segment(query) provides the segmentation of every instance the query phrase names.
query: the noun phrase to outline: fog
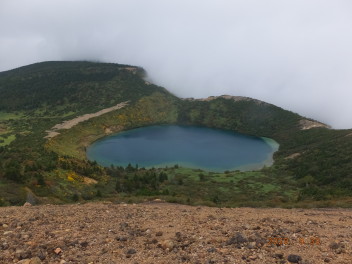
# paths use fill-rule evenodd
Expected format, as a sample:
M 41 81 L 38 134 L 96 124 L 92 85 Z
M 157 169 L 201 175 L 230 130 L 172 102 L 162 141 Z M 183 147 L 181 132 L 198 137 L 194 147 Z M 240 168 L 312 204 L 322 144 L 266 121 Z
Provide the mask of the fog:
M 352 1 L 348 0 L 194 0 L 130 0 L 126 1 L 114 0 L 22 0 L 0 0 L 0 71 L 6 70 L 31 63 L 49 60 L 88 60 L 121 63 L 141 66 L 145 68 L 153 82 L 166 88 L 176 95 L 182 97 L 203 97 L 226 94 L 254 97 L 329 124 L 336 128 L 352 128 L 352 107 L 350 103 L 352 94 Z

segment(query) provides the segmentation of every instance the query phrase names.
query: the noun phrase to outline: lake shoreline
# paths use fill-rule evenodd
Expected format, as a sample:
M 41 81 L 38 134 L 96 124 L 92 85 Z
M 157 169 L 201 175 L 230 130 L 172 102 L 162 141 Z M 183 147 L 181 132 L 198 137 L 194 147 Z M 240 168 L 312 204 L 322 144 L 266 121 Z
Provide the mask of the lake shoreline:
M 103 166 L 108 167 L 112 164 L 116 166 L 138 165 L 139 167 L 150 168 L 162 168 L 175 166 L 176 164 L 182 167 L 214 172 L 234 171 L 238 170 L 243 171 L 248 171 L 259 170 L 266 166 L 271 166 L 273 163 L 273 155 L 279 149 L 279 144 L 273 139 L 243 134 L 235 131 L 216 129 L 198 126 L 162 125 L 154 125 L 123 131 L 95 141 L 87 150 L 86 155 L 89 160 L 95 160 Z M 271 150 L 266 157 L 258 158 L 264 154 L 263 146 L 259 148 L 260 144 L 266 144 Z M 153 150 L 144 157 L 139 157 L 140 153 L 147 150 Z M 137 142 L 128 142 L 132 145 L 125 145 L 130 136 Z M 113 145 L 119 144 L 119 149 L 125 149 L 125 151 L 113 149 Z M 193 146 L 188 149 L 185 145 L 182 150 L 178 148 L 183 144 Z M 160 148 L 160 143 L 167 145 L 166 149 Z M 218 138 L 217 141 L 212 141 L 215 134 Z M 200 158 L 205 158 L 205 161 L 200 162 Z M 195 133 L 196 130 L 199 135 L 186 133 Z M 160 158 L 162 162 L 154 162 Z M 250 158 L 255 162 L 247 162 Z M 260 148 L 262 153 L 257 153 Z M 206 157 L 208 153 L 211 158 Z M 249 144 L 247 147 L 242 144 Z M 142 144 L 147 144 L 141 148 Z M 173 149 L 171 154 L 169 149 Z M 193 152 L 193 156 L 188 154 Z M 183 158 L 177 158 L 178 155 Z

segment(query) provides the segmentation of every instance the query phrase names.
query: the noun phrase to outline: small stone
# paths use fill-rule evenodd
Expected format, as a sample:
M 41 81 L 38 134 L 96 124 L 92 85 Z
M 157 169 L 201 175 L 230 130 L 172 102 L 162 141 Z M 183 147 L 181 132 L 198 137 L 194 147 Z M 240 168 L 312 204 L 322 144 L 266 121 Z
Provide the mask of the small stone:
M 5 242 L 6 243 L 3 243 L 0 247 L 0 249 L 5 250 L 7 250 L 9 248 L 9 244 Z
M 249 244 L 248 242 L 247 248 L 250 249 L 254 249 L 256 246 L 256 242 L 250 242 Z
M 26 202 L 23 206 L 25 207 L 32 206 L 32 204 L 28 202 Z
M 234 237 L 230 238 L 226 243 L 226 245 L 230 245 L 234 244 L 238 246 L 239 245 L 248 241 L 241 233 L 237 233 Z
M 2 227 L 4 228 L 8 228 L 8 225 L 7 224 L 3 224 Z
M 160 243 L 160 247 L 165 250 L 167 249 L 172 250 L 174 246 L 174 243 L 170 240 L 166 240 L 164 241 L 163 241 Z
M 27 259 L 29 259 L 31 256 L 30 252 L 27 252 L 21 249 L 17 249 L 15 253 L 16 258 L 20 260 Z
M 160 231 L 156 233 L 156 236 L 162 236 L 163 234 L 164 233 Z
M 19 261 L 18 260 L 17 264 L 30 264 L 31 259 L 24 259 Z
M 302 261 L 302 257 L 298 255 L 297 255 L 292 254 L 288 256 L 287 260 L 292 263 L 300 263 L 298 262 Z
M 345 253 L 345 250 L 343 248 L 339 248 L 335 251 L 336 253 L 337 254 Z
M 131 248 L 132 249 L 127 249 L 129 250 L 125 253 L 128 255 L 136 254 L 137 251 L 135 249 Z
M 207 252 L 212 253 L 216 252 L 217 250 L 213 247 L 208 249 L 207 248 Z
M 128 223 L 124 222 L 120 224 L 120 229 L 123 230 L 129 226 Z
M 334 250 L 338 249 L 339 248 L 339 244 L 335 242 L 331 242 L 333 243 L 330 243 L 329 247 Z
M 60 248 L 56 248 L 54 251 L 54 253 L 58 255 L 58 254 L 62 253 L 62 249 Z
M 43 250 L 39 250 L 39 253 L 38 251 L 37 255 L 39 258 L 39 259 L 43 261 L 46 257 L 46 252 Z
M 42 263 L 40 259 L 37 257 L 35 257 L 31 259 L 30 264 L 41 264 Z
M 186 262 L 190 261 L 190 257 L 188 256 L 182 256 L 181 259 L 182 262 Z
M 345 245 L 342 243 L 341 243 L 334 242 L 330 243 L 329 247 L 333 250 L 334 250 L 336 254 L 346 253 L 345 252 Z
M 273 257 L 279 259 L 283 259 L 284 258 L 284 254 L 280 253 L 276 253 L 276 255 L 275 253 Z
M 88 245 L 88 243 L 89 242 L 85 241 L 79 244 L 83 247 L 87 247 Z
M 116 237 L 116 240 L 119 241 L 123 242 L 127 241 L 127 237 Z

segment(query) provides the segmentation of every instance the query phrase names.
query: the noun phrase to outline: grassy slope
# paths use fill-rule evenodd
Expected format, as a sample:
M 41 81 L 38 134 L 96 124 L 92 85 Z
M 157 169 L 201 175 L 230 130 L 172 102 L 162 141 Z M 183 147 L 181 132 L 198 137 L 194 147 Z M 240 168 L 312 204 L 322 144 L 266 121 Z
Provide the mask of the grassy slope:
M 276 163 L 272 168 L 268 168 L 256 173 L 248 172 L 239 174 L 233 178 L 226 174 L 218 174 L 210 180 L 199 182 L 198 173 L 195 177 L 190 169 L 179 175 L 187 183 L 180 185 L 170 184 L 164 187 L 177 195 L 181 201 L 195 200 L 193 202 L 208 201 L 211 205 L 216 199 L 224 205 L 274 205 L 281 204 L 291 205 L 305 199 L 322 200 L 324 205 L 330 205 L 323 200 L 339 199 L 345 196 L 350 196 L 348 181 L 348 171 L 350 167 L 351 137 L 345 137 L 350 131 L 336 131 L 323 128 L 301 131 L 299 124 L 300 116 L 269 104 L 258 104 L 254 102 L 235 102 L 231 100 L 220 98 L 209 102 L 195 101 L 180 101 L 168 96 L 152 95 L 129 107 L 79 125 L 74 129 L 66 131 L 60 136 L 50 142 L 51 148 L 64 155 L 72 153 L 79 158 L 84 158 L 84 152 L 82 147 L 105 135 L 103 130 L 108 127 L 113 128 L 115 132 L 145 125 L 165 123 L 192 124 L 234 130 L 253 135 L 273 138 L 281 144 L 280 149 L 275 155 Z M 313 153 L 328 151 L 329 147 L 333 155 L 321 155 L 320 159 L 312 158 Z M 297 153 L 301 155 L 294 159 L 286 159 L 291 155 Z M 331 172 L 334 172 L 333 180 L 326 182 Z M 237 178 L 241 174 L 245 179 L 239 182 Z M 167 169 L 168 177 L 172 176 Z M 224 179 L 230 179 L 225 183 Z M 342 151 L 338 152 L 339 147 Z
M 274 157 L 276 161 L 274 166 L 265 173 L 277 177 L 290 177 L 295 180 L 296 186 L 301 187 L 301 199 L 314 199 L 323 200 L 341 196 L 352 196 L 352 176 L 351 172 L 352 166 L 352 130 L 333 130 L 325 128 L 316 128 L 302 131 L 299 125 L 300 116 L 268 104 L 258 104 L 246 101 L 236 102 L 220 98 L 209 102 L 186 102 L 179 119 L 181 122 L 235 130 L 244 133 L 272 138 L 280 144 L 280 148 Z M 295 158 L 287 158 L 294 154 L 298 155 Z
M 291 206 L 320 199 L 322 205 L 331 205 L 334 201 L 352 196 L 352 177 L 351 172 L 352 142 L 351 130 L 314 129 L 302 131 L 299 125 L 300 116 L 272 105 L 253 101 L 237 101 L 221 98 L 210 101 L 183 101 L 169 94 L 165 89 L 145 83 L 142 77 L 144 73 L 142 69 L 136 68 L 132 71 L 124 65 L 91 63 L 87 62 L 49 62 L 29 66 L 0 74 L 0 90 L 9 96 L 7 101 L 0 99 L 0 131 L 8 138 L 17 138 L 6 147 L 0 147 L 0 158 L 2 170 L 0 176 L 0 201 L 5 200 L 15 203 L 19 199 L 23 201 L 24 194 L 12 194 L 7 191 L 7 186 L 29 186 L 38 196 L 49 196 L 65 202 L 78 198 L 91 199 L 96 196 L 115 197 L 128 200 L 142 199 L 146 196 L 161 196 L 168 200 L 192 203 L 220 204 L 228 206 L 249 205 Z M 272 138 L 280 143 L 280 149 L 275 155 L 275 165 L 257 172 L 237 172 L 214 174 L 184 168 L 159 170 L 155 173 L 165 172 L 168 176 L 168 181 L 143 187 L 139 182 L 150 174 L 144 170 L 115 172 L 109 172 L 92 163 L 85 161 L 85 147 L 108 133 L 149 125 L 166 123 L 198 125 L 233 130 L 248 134 Z M 78 115 L 94 112 L 129 99 L 131 103 L 126 107 L 79 124 L 71 129 L 62 131 L 60 135 L 48 141 L 44 140 L 45 131 L 54 125 Z M 127 192 L 116 193 L 115 186 L 120 177 L 126 186 L 140 186 Z M 85 177 L 94 178 L 98 183 L 86 183 Z M 25 98 L 19 99 L 14 95 L 27 91 Z M 206 174 L 201 180 L 199 174 Z M 296 157 L 288 160 L 293 153 Z
M 65 200 L 64 189 L 70 189 L 70 195 L 75 192 L 77 186 L 61 177 L 62 173 L 70 174 L 71 170 L 59 168 L 58 155 L 45 149 L 46 140 L 44 138 L 46 131 L 56 124 L 83 114 L 91 113 L 127 100 L 132 104 L 141 98 L 156 93 L 169 94 L 164 88 L 146 83 L 143 79 L 144 72 L 141 68 L 124 65 L 83 62 L 45 62 L 31 65 L 0 73 L 0 126 L 0 144 L 0 200 L 0 204 L 15 204 L 22 203 L 26 195 L 21 191 L 21 195 L 14 195 L 11 189 L 23 190 L 23 186 L 28 186 L 33 189 L 42 189 L 41 194 L 56 196 L 61 200 Z M 94 169 L 95 165 L 76 163 L 74 170 L 78 171 L 81 175 L 87 175 L 87 171 L 79 171 L 80 167 L 90 167 Z M 101 172 L 103 178 L 105 173 Z
M 155 86 L 151 86 L 147 89 L 144 79 L 135 77 L 144 75 L 143 69 L 136 67 L 132 68 L 125 65 L 101 63 L 81 62 L 46 62 L 23 67 L 9 71 L 0 73 L 0 91 L 2 95 L 0 99 L 0 110 L 7 111 L 25 110 L 28 113 L 31 109 L 38 114 L 42 109 L 45 116 L 55 114 L 60 116 L 71 111 L 77 114 L 91 112 L 114 105 L 122 101 L 129 100 L 135 100 L 141 97 L 161 89 Z
M 100 117 L 93 118 L 85 122 L 81 123 L 69 130 L 61 130 L 61 134 L 47 142 L 46 147 L 62 155 L 66 155 L 84 159 L 85 157 L 85 147 L 86 147 L 96 140 L 106 135 L 108 130 L 112 133 L 133 128 L 145 126 L 153 124 L 162 124 L 175 123 L 177 119 L 177 99 L 169 94 L 157 92 L 149 96 L 144 97 L 137 101 L 121 109 L 105 114 Z

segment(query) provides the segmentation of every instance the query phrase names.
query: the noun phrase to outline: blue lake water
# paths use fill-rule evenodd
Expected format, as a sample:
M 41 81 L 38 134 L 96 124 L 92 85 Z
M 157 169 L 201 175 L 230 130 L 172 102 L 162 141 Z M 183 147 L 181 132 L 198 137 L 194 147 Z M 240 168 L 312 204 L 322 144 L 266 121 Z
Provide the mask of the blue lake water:
M 159 167 L 172 166 L 176 164 L 185 167 L 198 168 L 210 171 L 241 170 L 251 170 L 258 169 L 264 166 L 272 165 L 272 155 L 278 148 L 278 144 L 273 140 L 262 138 L 249 136 L 230 131 L 192 126 L 164 125 L 160 126 L 150 126 L 126 131 L 106 137 L 93 143 L 87 150 L 87 155 L 88 159 L 97 161 L 100 165 L 107 166 L 113 165 L 126 166 L 130 163 L 133 165 L 138 164 L 139 167 Z

